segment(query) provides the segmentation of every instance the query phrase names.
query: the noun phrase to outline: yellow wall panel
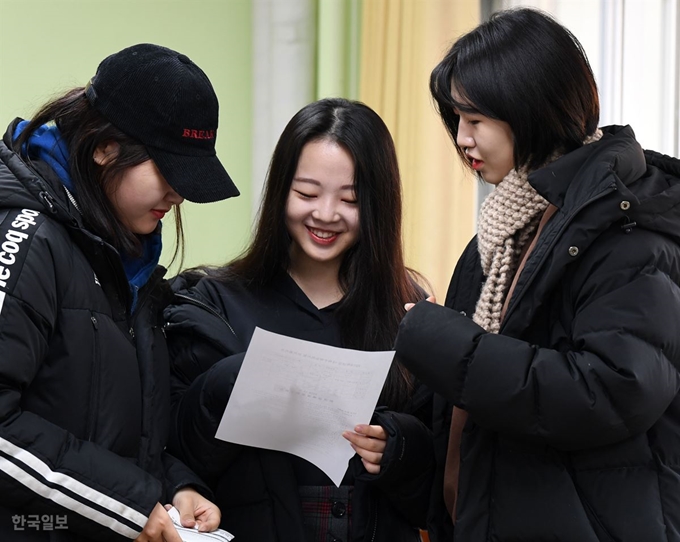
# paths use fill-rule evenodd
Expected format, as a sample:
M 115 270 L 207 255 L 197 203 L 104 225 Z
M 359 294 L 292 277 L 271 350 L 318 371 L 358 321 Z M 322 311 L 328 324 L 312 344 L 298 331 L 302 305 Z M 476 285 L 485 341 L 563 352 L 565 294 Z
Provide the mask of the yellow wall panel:
M 429 74 L 456 38 L 479 23 L 479 0 L 364 0 L 363 9 L 359 98 L 377 111 L 384 119 L 394 137 L 400 164 L 404 193 L 404 229 L 407 263 L 428 277 L 439 300 L 443 301 L 449 279 L 459 255 L 473 234 L 476 211 L 476 180 L 464 171 L 432 103 L 429 92 Z

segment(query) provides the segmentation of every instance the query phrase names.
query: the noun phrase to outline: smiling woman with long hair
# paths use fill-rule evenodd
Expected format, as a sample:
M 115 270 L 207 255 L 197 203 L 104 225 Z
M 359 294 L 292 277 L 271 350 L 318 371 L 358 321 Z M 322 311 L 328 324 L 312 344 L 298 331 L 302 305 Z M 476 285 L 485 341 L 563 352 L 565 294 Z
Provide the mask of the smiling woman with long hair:
M 191 464 L 215 490 L 225 528 L 240 538 L 259 541 L 361 539 L 370 532 L 376 541 L 420 541 L 418 528 L 425 525 L 434 460 L 429 424 L 430 394 L 398 363 L 391 368 L 371 424 L 347 429 L 344 436 L 357 452 L 339 489 L 314 465 L 288 454 L 220 442 L 213 438 L 255 327 L 319 343 L 363 350 L 390 350 L 407 301 L 426 297 L 413 272 L 404 267 L 401 233 L 401 188 L 394 144 L 385 124 L 375 112 L 361 103 L 328 98 L 306 106 L 293 117 L 281 135 L 272 159 L 254 238 L 244 255 L 222 268 L 188 272 L 178 279 L 176 303 L 166 311 L 168 337 L 172 352 L 175 389 L 173 396 L 175 424 L 169 450 Z

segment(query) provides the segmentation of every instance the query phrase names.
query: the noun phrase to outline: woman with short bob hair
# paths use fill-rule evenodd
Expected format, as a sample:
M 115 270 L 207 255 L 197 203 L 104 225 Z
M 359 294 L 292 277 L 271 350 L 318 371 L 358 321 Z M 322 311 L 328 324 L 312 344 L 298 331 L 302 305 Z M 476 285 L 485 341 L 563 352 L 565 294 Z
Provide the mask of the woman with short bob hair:
M 218 527 L 221 516 L 206 485 L 190 469 L 165 451 L 169 422 L 169 359 L 162 328 L 162 310 L 171 293 L 159 261 L 161 250 L 161 218 L 175 210 L 179 253 L 183 244 L 179 208 L 185 198 L 198 202 L 216 201 L 239 194 L 214 152 L 218 115 L 218 99 L 205 73 L 185 55 L 155 44 L 137 44 L 104 58 L 88 85 L 71 90 L 45 104 L 31 120 L 15 119 L 0 143 L 0 445 L 0 539 L 4 541 L 72 540 L 94 541 L 182 542 L 166 506 L 174 505 L 184 526 L 209 531 Z M 199 141 L 184 134 L 189 127 L 213 136 Z
M 431 75 L 431 92 L 461 158 L 482 180 L 496 187 L 481 206 L 477 233 L 457 263 L 444 306 L 418 302 L 402 320 L 396 343 L 397 359 L 450 403 L 434 410 L 445 414 L 434 442 L 449 442 L 438 472 L 446 508 L 433 503 L 431 535 L 437 540 L 545 542 L 680 540 L 680 511 L 677 505 L 680 477 L 677 449 L 680 444 L 680 336 L 669 323 L 680 319 L 680 160 L 641 149 L 630 126 L 597 127 L 598 105 L 595 82 L 581 45 L 571 33 L 546 14 L 529 8 L 501 12 L 456 41 Z
M 193 467 L 214 489 L 225 527 L 239 538 L 265 542 L 283 540 L 335 540 L 420 541 L 418 527 L 424 527 L 434 463 L 432 440 L 428 425 L 431 394 L 397 363 L 390 370 L 371 424 L 348 428 L 343 435 L 357 452 L 339 488 L 319 469 L 301 458 L 275 451 L 240 446 L 215 440 L 214 436 L 256 325 L 272 332 L 329 345 L 371 351 L 391 349 L 407 300 L 425 297 L 413 273 L 404 266 L 401 236 L 401 187 L 395 149 L 389 131 L 378 115 L 362 103 L 339 99 L 326 99 L 304 106 L 286 125 L 272 157 L 254 238 L 244 255 L 224 267 L 184 273 L 176 284 L 176 302 L 165 311 L 175 386 L 173 396 L 175 427 L 168 449 Z
M 490 20 L 457 41 L 431 74 L 430 89 L 441 117 L 459 153 L 463 152 L 456 140 L 460 111 L 476 113 L 508 123 L 513 133 L 516 167 L 538 168 L 557 149 L 564 154 L 576 149 L 597 127 L 600 112 L 597 88 L 591 68 L 580 43 L 569 31 L 554 20 L 531 10 L 517 10 L 511 15 L 496 12 Z M 457 102 L 452 96 L 451 87 L 453 81 L 461 99 Z M 464 163 L 469 162 L 463 154 Z

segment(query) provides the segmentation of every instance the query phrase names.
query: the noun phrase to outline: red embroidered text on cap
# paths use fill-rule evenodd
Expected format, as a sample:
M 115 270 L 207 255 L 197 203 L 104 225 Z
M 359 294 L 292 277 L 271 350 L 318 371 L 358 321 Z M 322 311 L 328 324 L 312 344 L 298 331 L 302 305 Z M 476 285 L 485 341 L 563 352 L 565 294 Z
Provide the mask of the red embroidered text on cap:
M 215 139 L 215 130 L 203 130 L 187 129 L 183 129 L 182 137 L 187 138 L 205 140 L 210 140 Z

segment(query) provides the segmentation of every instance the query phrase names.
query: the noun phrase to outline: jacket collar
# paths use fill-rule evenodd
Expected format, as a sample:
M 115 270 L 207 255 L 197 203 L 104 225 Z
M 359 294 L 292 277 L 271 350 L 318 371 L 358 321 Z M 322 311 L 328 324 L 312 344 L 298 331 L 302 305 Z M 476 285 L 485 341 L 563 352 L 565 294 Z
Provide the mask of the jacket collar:
M 33 160 L 23 159 L 14 145 L 12 136 L 22 119 L 17 118 L 9 126 L 0 145 L 0 162 L 9 169 L 10 175 L 0 179 L 0 187 L 3 191 L 2 207 L 23 207 L 42 212 L 53 219 L 79 229 L 84 229 L 80 214 L 67 196 L 64 186 L 56 173 L 46 163 L 39 159 Z
M 643 175 L 646 169 L 645 157 L 642 149 L 635 139 L 634 132 L 630 126 L 609 126 L 602 128 L 604 135 L 600 141 L 585 145 L 561 157 L 547 166 L 531 173 L 528 179 L 529 183 L 544 197 L 551 203 L 560 209 L 573 203 L 577 203 L 600 191 L 603 184 L 609 183 L 608 174 L 613 171 L 625 186 Z M 587 182 L 572 186 L 572 180 L 584 177 L 579 173 L 588 170 Z
M 40 160 L 23 160 L 13 145 L 12 135 L 21 119 L 15 119 L 9 127 L 0 144 L 0 190 L 2 194 L 0 201 L 0 208 L 29 208 L 43 213 L 51 219 L 61 223 L 67 227 L 75 244 L 83 251 L 98 277 L 112 276 L 111 283 L 116 291 L 107 294 L 113 306 L 117 306 L 113 299 L 121 299 L 122 307 L 129 306 L 131 298 L 129 285 L 117 250 L 85 227 L 80 214 L 68 198 L 61 180 L 48 165 Z M 102 281 L 102 287 L 108 291 L 109 281 Z M 114 255 L 109 257 L 106 253 Z

